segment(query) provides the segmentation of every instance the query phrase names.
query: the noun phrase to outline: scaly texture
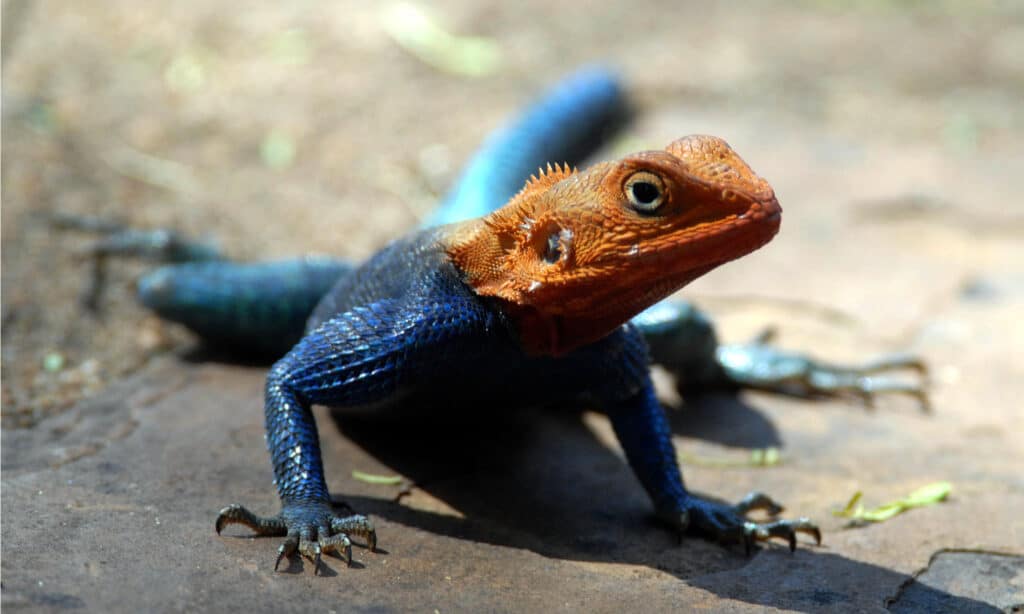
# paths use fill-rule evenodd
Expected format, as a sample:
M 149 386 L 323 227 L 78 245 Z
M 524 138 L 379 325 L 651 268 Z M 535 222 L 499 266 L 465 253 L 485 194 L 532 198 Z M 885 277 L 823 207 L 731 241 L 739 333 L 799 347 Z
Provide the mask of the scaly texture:
M 358 514 L 338 515 L 329 502 L 311 404 L 418 411 L 462 405 L 498 407 L 582 402 L 607 412 L 629 461 L 662 518 L 677 529 L 721 539 L 787 538 L 793 547 L 797 530 L 818 535 L 808 520 L 749 523 L 742 516 L 751 509 L 780 510 L 768 497 L 754 493 L 733 507 L 693 498 L 683 486 L 667 423 L 655 399 L 647 369 L 651 359 L 669 369 L 685 392 L 749 386 L 803 396 L 857 395 L 868 400 L 877 392 L 904 392 L 926 401 L 921 385 L 874 376 L 875 371 L 924 366 L 912 357 L 894 357 L 851 368 L 825 365 L 801 355 L 778 351 L 760 338 L 749 344 L 719 346 L 711 321 L 690 304 L 664 301 L 634 314 L 699 275 L 768 241 L 778 226 L 778 206 L 769 188 L 718 138 L 689 136 L 658 152 L 644 152 L 579 173 L 570 169 L 627 116 L 625 97 L 614 75 L 593 67 L 568 77 L 486 142 L 431 220 L 436 223 L 463 222 L 420 232 L 392 244 L 358 268 L 337 260 L 297 260 L 248 264 L 225 261 L 162 268 L 139 282 L 140 300 L 163 317 L 186 324 L 209 342 L 235 350 L 285 355 L 268 374 L 265 405 L 267 436 L 283 511 L 264 519 L 236 504 L 221 510 L 216 528 L 239 522 L 261 535 L 286 535 L 277 562 L 296 551 L 315 560 L 333 549 L 351 560 L 349 536 L 360 536 L 372 550 L 377 540 L 370 520 Z M 116 235 L 103 244 L 145 250 L 165 244 L 160 232 Z M 555 163 L 521 187 L 527 176 L 548 161 Z
M 769 184 L 759 177 L 719 138 L 693 135 L 671 143 L 664 151 L 640 153 L 578 173 L 556 166 L 529 181 L 520 193 L 506 206 L 477 221 L 452 228 L 448 252 L 477 294 L 498 298 L 517 325 L 527 351 L 560 354 L 596 339 L 710 269 L 762 246 L 777 232 L 782 211 Z
M 312 309 L 339 279 L 355 267 L 341 260 L 322 257 L 306 257 L 288 260 L 256 263 L 232 263 L 224 261 L 196 262 L 161 267 L 145 275 L 139 282 L 137 292 L 141 303 L 155 311 L 162 317 L 185 325 L 213 344 L 236 351 L 244 351 L 273 358 L 281 355 L 301 338 L 304 326 Z
M 339 527 L 355 528 L 377 539 L 365 517 L 336 517 L 330 506 L 311 404 L 323 404 L 338 408 L 437 407 L 481 402 L 514 406 L 584 401 L 607 412 L 630 463 L 661 517 L 674 527 L 724 539 L 788 538 L 795 545 L 795 531 L 818 532 L 807 520 L 758 525 L 742 518 L 745 509 L 703 501 L 684 489 L 666 419 L 654 395 L 646 343 L 637 328 L 625 324 L 635 313 L 712 268 L 761 246 L 777 232 L 781 211 L 772 191 L 722 140 L 711 137 L 686 137 L 657 152 L 643 152 L 578 173 L 558 166 L 532 179 L 508 205 L 484 218 L 422 231 L 393 243 L 337 283 L 312 314 L 304 338 L 272 368 L 267 380 L 265 409 L 268 441 L 283 509 L 278 518 L 262 519 L 235 504 L 221 512 L 216 528 L 238 521 L 262 533 L 287 533 L 279 558 L 296 550 L 319 561 L 321 552 L 347 547 L 348 537 Z M 765 507 L 777 507 L 769 499 L 759 496 Z

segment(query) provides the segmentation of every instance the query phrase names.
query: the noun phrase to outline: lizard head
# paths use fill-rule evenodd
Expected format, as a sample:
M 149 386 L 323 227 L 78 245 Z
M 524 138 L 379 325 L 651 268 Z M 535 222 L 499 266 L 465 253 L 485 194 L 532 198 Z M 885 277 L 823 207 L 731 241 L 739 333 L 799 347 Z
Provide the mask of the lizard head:
M 778 231 L 782 211 L 769 184 L 755 173 L 723 140 L 708 136 L 688 136 L 673 142 L 664 150 L 637 153 L 578 172 L 556 165 L 538 173 L 508 204 L 485 217 L 456 226 L 445 245 L 449 255 L 477 294 L 501 301 L 527 351 L 538 354 L 561 354 L 605 336 L 642 310 L 719 265 L 754 251 L 769 241 Z

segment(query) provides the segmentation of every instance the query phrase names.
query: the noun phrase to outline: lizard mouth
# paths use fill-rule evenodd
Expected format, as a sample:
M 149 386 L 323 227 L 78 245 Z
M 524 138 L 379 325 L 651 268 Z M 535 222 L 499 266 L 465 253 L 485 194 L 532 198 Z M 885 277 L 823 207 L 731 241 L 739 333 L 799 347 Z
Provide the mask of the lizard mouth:
M 782 209 L 777 200 L 773 197 L 758 201 L 720 230 L 709 235 L 705 241 L 697 241 L 688 252 L 692 254 L 706 253 L 708 257 L 704 262 L 711 261 L 716 262 L 716 266 L 745 255 L 760 248 L 770 241 L 780 229 Z
M 611 286 L 596 291 L 589 289 L 586 309 L 570 308 L 563 303 L 557 308 L 542 309 L 532 305 L 527 311 L 532 319 L 530 330 L 544 332 L 532 340 L 532 351 L 559 355 L 597 339 L 646 308 L 714 269 L 757 249 L 771 240 L 781 225 L 781 207 L 772 199 L 736 218 L 732 224 L 699 240 L 687 243 L 683 250 L 673 249 L 641 255 L 634 261 L 644 273 L 637 272 L 638 280 L 627 291 L 620 286 Z M 687 266 L 678 266 L 683 261 Z
M 781 225 L 781 208 L 775 198 L 759 201 L 742 213 L 720 223 L 712 231 L 697 237 L 683 238 L 680 242 L 647 252 L 640 251 L 636 262 L 641 268 L 662 271 L 675 269 L 679 275 L 667 275 L 673 284 L 678 282 L 677 289 L 718 266 L 753 252 L 768 243 L 777 233 Z M 686 279 L 679 284 L 678 279 Z

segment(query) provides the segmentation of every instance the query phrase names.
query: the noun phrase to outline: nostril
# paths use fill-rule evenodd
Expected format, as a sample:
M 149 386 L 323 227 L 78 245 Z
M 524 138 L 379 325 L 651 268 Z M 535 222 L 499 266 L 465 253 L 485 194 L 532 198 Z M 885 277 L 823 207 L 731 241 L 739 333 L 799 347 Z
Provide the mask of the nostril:
M 721 181 L 736 181 L 741 177 L 734 167 L 724 162 L 719 163 L 710 163 L 701 168 L 701 172 L 706 178 Z

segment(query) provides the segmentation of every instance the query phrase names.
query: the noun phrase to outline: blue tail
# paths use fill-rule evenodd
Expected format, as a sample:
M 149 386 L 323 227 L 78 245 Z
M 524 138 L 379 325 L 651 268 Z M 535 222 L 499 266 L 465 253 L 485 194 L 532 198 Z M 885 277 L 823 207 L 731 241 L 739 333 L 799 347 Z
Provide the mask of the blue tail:
M 520 115 L 507 125 L 491 134 L 466 166 L 456 183 L 444 198 L 440 206 L 424 223 L 428 226 L 439 225 L 482 216 L 500 207 L 522 188 L 526 179 L 547 162 L 565 162 L 575 166 L 595 150 L 628 120 L 630 112 L 623 89 L 616 75 L 604 67 L 591 66 L 568 76 L 544 93 Z

